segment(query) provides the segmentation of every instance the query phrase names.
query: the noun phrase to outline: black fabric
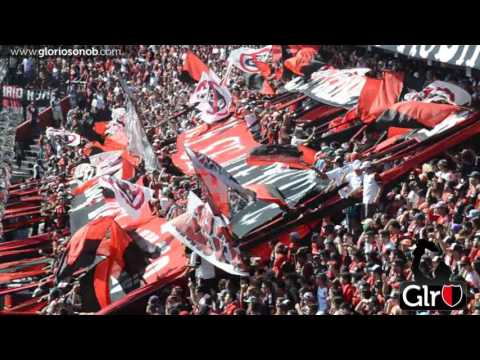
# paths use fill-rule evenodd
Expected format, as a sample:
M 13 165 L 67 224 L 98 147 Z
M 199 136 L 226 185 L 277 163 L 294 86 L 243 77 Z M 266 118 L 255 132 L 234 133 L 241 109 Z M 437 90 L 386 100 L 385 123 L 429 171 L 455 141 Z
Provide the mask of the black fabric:
M 280 145 L 275 144 L 271 145 L 264 145 L 257 147 L 250 152 L 250 156 L 259 156 L 278 155 L 282 155 L 294 157 L 300 157 L 302 154 L 297 147 L 290 145 Z
M 142 250 L 135 242 L 131 242 L 125 250 L 123 257 L 125 262 L 125 271 L 130 275 L 141 274 L 142 276 L 144 272 L 149 263 L 147 253 Z
M 190 76 L 189 72 L 185 71 L 183 71 L 179 74 L 178 78 L 180 81 L 189 84 L 194 84 L 197 82 Z
M 263 225 L 267 224 L 284 213 L 278 206 L 274 207 L 271 207 L 269 202 L 258 200 L 246 207 L 233 216 L 230 222 L 230 228 L 233 234 L 240 239 L 244 237 L 254 230 Z M 250 217 L 253 212 L 258 212 L 258 216 L 255 216 L 254 222 Z
M 315 136 L 309 144 L 309 146 L 315 149 L 319 150 L 324 142 L 328 144 L 335 141 L 341 143 L 345 142 L 349 142 L 354 135 L 358 132 L 363 125 L 364 124 L 358 121 L 351 126 L 349 128 L 339 132 L 333 132 L 323 137 Z
M 94 282 L 95 268 L 94 268 L 89 271 L 86 274 L 80 281 L 80 293 L 82 305 L 81 310 L 83 312 L 98 312 L 101 308 L 97 298 L 95 292 Z
M 104 143 L 104 138 L 93 130 L 93 124 L 87 123 L 89 124 L 84 123 L 79 128 L 79 134 L 84 137 L 90 141 L 97 141 L 102 144 Z
M 389 127 L 410 128 L 416 129 L 417 128 L 424 128 L 424 126 L 418 122 L 413 118 L 404 113 L 399 112 L 394 110 L 386 110 L 377 120 L 373 125 L 372 128 L 378 131 L 383 131 L 388 130 Z
M 72 276 L 74 272 L 83 268 L 88 268 L 95 262 L 97 250 L 100 244 L 101 240 L 86 240 L 83 248 L 81 253 L 72 265 L 67 264 L 68 252 L 67 250 L 61 260 L 60 267 L 58 272 L 56 276 L 58 280 L 61 280 Z
M 304 76 L 308 78 L 312 75 L 311 74 L 317 71 L 326 64 L 322 62 L 317 60 L 313 60 L 310 64 L 307 65 L 302 67 L 300 70 L 304 75 Z
M 271 170 L 275 168 L 275 165 L 267 166 L 249 166 L 244 159 L 239 159 L 225 166 L 225 170 L 232 174 L 241 185 L 247 184 L 258 184 L 267 183 L 277 189 L 289 205 L 293 207 L 297 206 L 305 201 L 306 193 L 315 194 L 322 190 L 323 182 L 314 174 L 309 171 L 290 169 L 277 172 Z M 246 237 L 249 233 L 258 228 L 269 223 L 274 219 L 287 213 L 276 204 L 269 202 L 259 200 L 247 206 L 232 217 L 230 226 L 233 233 L 240 239 Z
M 261 74 L 245 74 L 245 78 L 247 87 L 250 90 L 261 90 L 263 85 L 264 79 Z

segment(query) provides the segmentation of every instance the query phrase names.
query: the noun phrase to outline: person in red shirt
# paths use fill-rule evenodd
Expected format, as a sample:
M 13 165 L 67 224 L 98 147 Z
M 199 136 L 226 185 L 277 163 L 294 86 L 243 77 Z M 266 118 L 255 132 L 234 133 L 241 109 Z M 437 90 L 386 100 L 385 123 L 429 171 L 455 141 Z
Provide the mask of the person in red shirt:
M 477 259 L 479 259 L 480 257 L 480 234 L 476 234 L 473 240 L 473 242 L 472 247 L 468 256 L 468 260 L 472 263 Z
M 281 243 L 279 243 L 275 246 L 274 255 L 274 260 L 272 269 L 278 279 L 282 276 L 281 266 L 286 262 L 288 258 L 287 255 L 288 251 L 287 246 Z
M 343 273 L 341 276 L 341 280 L 342 294 L 344 301 L 347 304 L 352 304 L 353 297 L 355 292 L 355 288 L 351 283 L 351 277 L 350 273 Z
M 223 315 L 233 315 L 235 311 L 235 310 L 240 308 L 240 306 L 237 300 L 236 299 L 235 293 L 231 292 L 228 292 L 225 298 L 225 305 L 223 313 Z
M 433 207 L 434 211 L 433 216 L 433 222 L 435 222 L 438 224 L 445 225 L 449 223 L 450 221 L 450 216 L 449 214 L 447 205 L 442 201 L 440 201 Z

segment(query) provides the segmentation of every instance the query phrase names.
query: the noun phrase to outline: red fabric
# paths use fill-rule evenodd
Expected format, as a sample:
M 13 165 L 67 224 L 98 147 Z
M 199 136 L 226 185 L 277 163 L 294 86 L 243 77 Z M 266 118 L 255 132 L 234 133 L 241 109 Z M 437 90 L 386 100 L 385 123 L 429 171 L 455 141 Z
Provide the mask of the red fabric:
M 368 77 L 359 97 L 358 108 L 358 112 L 362 121 L 365 123 L 370 123 L 380 116 L 385 111 L 395 104 L 398 100 L 403 88 L 403 73 L 397 73 L 389 71 L 384 71 L 382 79 L 379 79 Z
M 161 246 L 164 250 L 159 258 L 153 259 L 145 271 L 144 278 L 148 284 L 160 281 L 166 277 L 176 274 L 177 275 L 182 274 L 186 269 L 188 261 L 182 243 L 175 238 L 171 233 L 162 226 L 165 222 L 165 219 L 155 217 L 149 222 L 137 228 L 135 232 L 141 235 L 147 233 L 151 235 L 145 238 L 152 243 Z
M 260 94 L 264 95 L 271 96 L 276 94 L 275 90 L 274 90 L 267 79 L 264 79 L 262 87 L 260 91 Z
M 144 297 L 184 276 L 187 268 L 188 261 L 182 243 L 176 239 L 162 226 L 165 222 L 164 219 L 156 217 L 146 224 L 139 227 L 134 231 L 139 235 L 143 235 L 146 240 L 163 248 L 161 256 L 152 260 L 150 265 L 146 269 L 144 276 L 146 284 L 138 289 L 131 292 L 117 301 L 110 304 L 96 314 L 107 314 L 119 309 L 127 305 L 133 301 Z M 105 288 L 101 289 L 103 285 L 99 282 L 99 286 L 98 293 L 103 292 L 105 300 Z
M 222 166 L 234 159 L 248 154 L 251 150 L 259 145 L 254 139 L 247 126 L 245 121 L 233 118 L 233 119 L 214 124 L 207 130 L 205 126 L 201 125 L 191 130 L 187 130 L 177 137 L 177 151 L 172 157 L 174 164 L 182 170 L 186 175 L 194 175 L 193 167 L 185 151 L 185 146 L 189 147 L 194 151 L 205 154 Z
M 95 122 L 93 129 L 98 135 L 103 136 L 105 135 L 105 132 L 107 128 L 108 122 L 104 121 L 106 122 Z
M 94 285 L 94 289 L 97 300 L 100 306 L 100 308 L 104 308 L 111 304 L 110 291 L 110 285 L 109 287 L 110 279 L 110 273 L 113 259 L 109 258 L 96 265 L 95 270 L 93 283 Z
M 299 50 L 294 57 L 288 59 L 284 62 L 284 66 L 289 70 L 295 74 L 301 76 L 305 75 L 301 71 L 302 68 L 310 64 L 314 58 L 317 52 L 316 50 L 310 47 L 306 47 Z
M 105 236 L 107 231 L 110 227 L 113 221 L 112 217 L 103 217 L 98 219 L 94 219 L 77 231 L 72 237 L 67 246 L 68 253 L 67 258 L 67 265 L 73 265 L 82 253 L 86 241 L 98 241 L 102 240 Z
M 225 306 L 223 314 L 226 315 L 234 315 L 235 310 L 239 308 L 239 306 L 237 302 L 232 302 Z
M 262 262 L 267 262 L 269 261 L 272 250 L 271 246 L 268 242 L 264 242 L 253 248 L 249 250 L 249 254 L 253 257 L 260 257 Z
M 109 258 L 113 260 L 116 263 L 122 268 L 126 267 L 125 266 L 124 258 L 123 258 L 125 251 L 129 245 L 133 241 L 124 230 L 114 221 L 113 221 L 110 228 L 111 232 L 111 242 L 109 254 Z
M 351 123 L 356 119 L 358 118 L 358 111 L 357 107 L 355 107 L 350 110 L 343 116 L 340 116 L 330 121 L 328 125 L 328 129 L 333 132 L 339 132 L 349 128 Z
M 394 137 L 397 138 L 402 136 L 412 130 L 413 129 L 406 128 L 390 127 L 387 131 L 387 138 L 389 138 L 389 139 Z
M 72 194 L 75 196 L 81 194 L 88 189 L 98 183 L 98 178 L 94 178 L 89 180 L 88 180 L 83 183 L 79 186 L 72 190 Z
M 303 160 L 306 164 L 313 165 L 315 162 L 315 158 L 317 151 L 307 146 L 303 145 L 299 145 L 298 148 L 303 154 Z
M 278 67 L 275 71 L 275 80 L 280 80 L 282 78 L 284 69 L 283 70 L 283 66 Z
M 410 101 L 412 102 L 401 102 L 393 105 L 389 110 L 398 112 L 416 120 L 417 122 L 430 129 L 434 127 L 444 120 L 447 117 L 453 113 L 458 111 L 461 109 L 457 105 L 429 103 Z
M 280 60 L 281 62 L 282 54 L 282 49 L 281 45 L 272 45 L 272 62 L 274 63 L 278 63 Z
M 300 169 L 305 170 L 310 169 L 308 165 L 302 161 L 302 158 L 286 155 L 279 154 L 271 155 L 250 155 L 246 159 L 247 164 L 251 166 L 268 166 L 274 163 L 278 162 L 283 163 L 294 169 Z
M 208 72 L 208 66 L 203 63 L 197 56 L 190 51 L 188 51 L 185 60 L 183 64 L 183 70 L 189 73 L 192 78 L 197 81 L 199 81 L 203 72 Z
M 354 289 L 353 285 L 349 284 L 345 284 L 347 285 L 342 285 L 342 293 L 345 303 L 350 304 L 352 303 L 352 301 L 354 294 Z
M 260 73 L 265 79 L 269 77 L 271 75 L 272 71 L 269 65 L 266 63 L 258 60 L 256 56 L 254 55 L 252 58 L 253 61 L 257 67 L 260 72 Z
M 290 107 L 290 112 L 292 112 L 296 110 L 298 104 L 308 96 L 303 94 L 291 100 L 289 100 L 285 102 L 281 102 L 275 105 L 275 109 L 279 111 L 280 110 L 282 110 L 288 107 Z
M 138 163 L 138 161 L 126 151 L 125 150 L 122 154 L 122 179 L 127 180 L 131 179 L 135 174 L 135 167 Z
M 282 275 L 281 269 L 283 264 L 287 261 L 287 257 L 286 255 L 278 254 L 280 255 L 276 255 L 275 258 L 272 269 L 278 278 L 279 277 Z
M 383 141 L 370 150 L 368 150 L 368 153 L 377 153 L 382 151 L 392 146 L 393 145 L 403 137 L 403 135 L 396 135 L 392 137 L 388 137 L 388 139 L 384 141 Z

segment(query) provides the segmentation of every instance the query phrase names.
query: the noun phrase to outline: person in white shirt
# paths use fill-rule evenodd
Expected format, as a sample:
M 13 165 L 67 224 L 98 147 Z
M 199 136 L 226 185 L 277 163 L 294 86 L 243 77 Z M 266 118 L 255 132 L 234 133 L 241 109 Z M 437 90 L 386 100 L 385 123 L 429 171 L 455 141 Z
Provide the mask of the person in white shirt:
M 173 196 L 171 192 L 168 188 L 164 188 L 162 192 L 162 196 L 159 198 L 160 206 L 160 215 L 165 217 L 167 214 L 170 208 L 174 203 L 174 201 Z
M 359 160 L 355 160 L 352 164 L 352 168 L 350 168 L 354 171 L 351 171 L 345 175 L 344 179 L 348 184 L 348 196 L 346 197 L 350 197 L 356 193 L 362 188 L 363 184 L 363 177 L 362 162 Z
M 372 216 L 375 211 L 375 204 L 377 204 L 380 198 L 382 191 L 382 186 L 378 183 L 377 178 L 378 177 L 374 169 L 373 164 L 369 161 L 365 161 L 360 168 L 364 171 L 363 176 L 363 203 L 365 207 L 365 212 L 364 217 L 367 218 Z
M 344 180 L 347 174 L 349 174 L 353 170 L 351 162 L 350 164 L 346 164 L 345 166 L 336 168 L 327 172 L 326 174 L 329 179 L 334 181 L 335 185 L 339 186 L 344 183 Z M 348 188 L 343 188 L 339 190 L 339 195 L 343 198 L 349 197 L 348 196 L 349 192 Z
M 244 118 L 250 131 L 255 137 L 259 136 L 260 129 L 260 125 L 257 117 L 250 106 L 245 107 L 245 114 Z
M 318 310 L 317 314 L 319 313 L 323 314 L 327 312 L 328 312 L 328 293 L 327 278 L 325 274 L 321 272 L 317 278 L 317 296 Z
M 206 288 L 208 290 L 214 288 L 215 276 L 216 278 L 215 268 L 212 264 L 196 253 L 192 252 L 190 259 L 190 266 L 195 267 L 195 277 L 197 281 L 197 286 L 201 286 Z
M 362 162 L 356 159 L 352 164 L 352 171 L 345 175 L 344 180 L 343 178 L 342 183 L 347 182 L 348 185 L 343 189 L 341 196 L 344 198 L 358 198 L 361 193 L 363 184 L 363 171 L 361 168 Z M 350 233 L 355 234 L 360 231 L 361 208 L 362 207 L 356 204 L 352 204 L 351 206 L 345 209 L 347 224 Z
M 468 283 L 472 286 L 477 289 L 480 289 L 480 277 L 478 273 L 474 270 L 471 264 L 468 259 L 462 259 L 459 263 L 460 270 L 460 274 L 465 280 Z

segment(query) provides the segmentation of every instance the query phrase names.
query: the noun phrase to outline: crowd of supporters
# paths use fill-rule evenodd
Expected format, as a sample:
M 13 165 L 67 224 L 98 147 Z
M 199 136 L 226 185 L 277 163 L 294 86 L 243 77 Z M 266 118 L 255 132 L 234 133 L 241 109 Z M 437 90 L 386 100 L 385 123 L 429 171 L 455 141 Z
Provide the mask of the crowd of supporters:
M 446 154 L 417 168 L 393 188 L 386 191 L 375 176 L 378 170 L 372 163 L 356 160 L 358 152 L 372 140 L 366 135 L 355 142 L 333 142 L 322 144 L 321 156 L 315 164 L 318 175 L 337 183 L 349 182 L 344 196 L 358 198 L 360 204 L 346 208 L 342 222 L 325 217 L 321 225 L 305 239 L 292 231 L 290 246 L 271 240 L 274 249 L 267 264 L 252 260 L 250 277 L 239 279 L 225 274 L 195 254 L 191 254 L 188 284 L 165 287 L 149 298 L 145 313 L 153 315 L 324 315 L 377 314 L 400 315 L 409 313 L 399 308 L 399 286 L 402 281 L 423 279 L 464 281 L 467 285 L 467 308 L 450 314 L 480 314 L 480 161 L 477 150 L 472 147 Z M 137 176 L 146 175 L 146 185 L 154 190 L 153 208 L 157 215 L 171 220 L 186 210 L 188 190 L 196 187 L 196 179 L 183 175 L 170 159 L 176 148 L 175 138 L 184 131 L 199 125 L 189 114 L 181 115 L 195 86 L 180 79 L 183 55 L 189 49 L 198 55 L 221 79 L 226 70 L 226 60 L 230 51 L 239 46 L 214 46 L 141 45 L 122 47 L 123 55 L 109 58 L 37 59 L 35 68 L 28 64 L 31 59 L 19 59 L 8 75 L 10 81 L 19 81 L 28 86 L 40 81 L 40 86 L 57 87 L 70 96 L 73 106 L 65 118 L 59 119 L 59 126 L 80 134 L 94 122 L 124 104 L 125 98 L 118 81 L 119 77 L 126 78 L 134 93 L 137 109 L 160 164 L 160 169 L 149 173 L 141 168 Z M 29 235 L 54 231 L 53 251 L 45 255 L 53 258 L 52 274 L 68 240 L 68 210 L 72 197 L 66 185 L 68 174 L 87 157 L 82 152 L 85 140 L 75 149 L 41 135 L 40 140 L 41 149 L 31 177 L 36 179 L 55 178 L 54 182 L 40 188 L 44 199 L 41 213 L 49 219 L 33 229 Z M 297 126 L 288 109 L 278 111 L 269 105 L 268 98 L 248 88 L 242 75 L 234 70 L 229 86 L 236 103 L 236 116 L 244 118 L 258 142 L 266 144 L 308 144 L 315 136 L 314 131 L 304 132 Z M 423 62 L 396 58 L 390 54 L 381 54 L 350 46 L 322 46 L 319 55 L 321 60 L 339 68 L 368 67 L 377 72 L 385 68 L 409 71 L 425 85 L 436 79 L 455 83 L 470 92 L 476 106 L 480 78 L 466 76 L 462 69 L 434 68 Z M 35 297 L 45 296 L 49 302 L 42 314 L 77 314 L 82 305 L 77 282 L 63 286 L 43 282 L 34 293 Z M 352 163 L 352 169 L 345 174 L 338 171 L 345 163 Z

